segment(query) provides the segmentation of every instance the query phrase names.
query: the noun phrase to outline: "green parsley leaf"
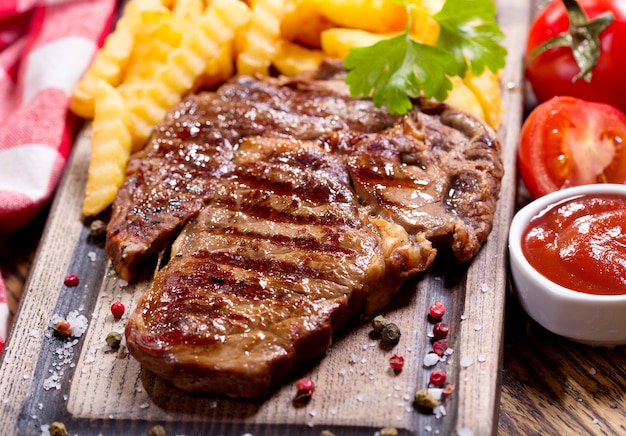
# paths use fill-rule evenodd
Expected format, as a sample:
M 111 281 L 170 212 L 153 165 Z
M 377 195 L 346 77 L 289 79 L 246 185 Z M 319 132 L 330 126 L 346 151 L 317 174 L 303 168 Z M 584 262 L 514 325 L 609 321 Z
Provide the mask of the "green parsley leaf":
M 441 10 L 432 17 L 440 24 L 440 31 L 437 46 L 453 54 L 456 60 L 459 69 L 457 75 L 464 76 L 470 63 L 472 73 L 478 75 L 484 71 L 485 67 L 489 68 L 492 72 L 496 72 L 505 66 L 506 49 L 499 44 L 504 38 L 504 34 L 495 21 L 496 9 L 494 2 L 490 0 L 446 0 Z
M 423 92 L 428 97 L 444 100 L 452 88 L 452 83 L 446 76 L 453 75 L 456 70 L 456 63 L 451 54 L 438 48 L 414 41 L 408 34 L 404 33 L 395 37 L 381 41 L 369 47 L 353 48 L 344 62 L 349 71 L 345 80 L 350 87 L 352 96 L 371 96 L 375 105 L 379 107 L 385 102 L 390 113 L 405 113 L 413 107 L 410 98 L 417 98 Z M 430 62 L 420 62 L 420 59 L 430 59 Z
M 409 20 L 405 32 L 399 35 L 367 47 L 352 48 L 343 62 L 348 72 L 345 80 L 353 97 L 371 97 L 375 105 L 379 107 L 385 104 L 390 113 L 404 114 L 412 108 L 412 99 L 421 95 L 441 101 L 445 100 L 452 86 L 449 76 L 464 76 L 469 67 L 476 74 L 481 74 L 486 67 L 495 72 L 505 66 L 506 49 L 498 43 L 505 37 L 495 20 L 495 5 L 493 0 L 446 0 L 441 10 L 432 16 L 440 24 L 440 33 L 436 46 L 426 45 L 415 40 L 410 36 L 411 18 L 409 0 L 399 0 L 406 5 Z

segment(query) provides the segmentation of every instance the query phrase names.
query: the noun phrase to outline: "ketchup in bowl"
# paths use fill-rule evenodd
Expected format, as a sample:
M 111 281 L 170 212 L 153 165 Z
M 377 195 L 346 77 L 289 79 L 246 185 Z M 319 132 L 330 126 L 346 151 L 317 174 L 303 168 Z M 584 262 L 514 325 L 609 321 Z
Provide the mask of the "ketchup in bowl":
M 626 294 L 626 197 L 612 194 L 586 194 L 563 200 L 546 208 L 531 219 L 522 235 L 521 246 L 524 256 L 535 269 L 550 280 L 564 287 L 584 293 L 603 295 L 619 295 Z

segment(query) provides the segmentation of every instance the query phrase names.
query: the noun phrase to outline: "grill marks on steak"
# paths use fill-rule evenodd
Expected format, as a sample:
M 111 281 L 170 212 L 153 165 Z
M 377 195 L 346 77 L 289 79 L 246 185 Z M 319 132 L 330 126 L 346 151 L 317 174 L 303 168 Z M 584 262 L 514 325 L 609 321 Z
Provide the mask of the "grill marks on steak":
M 242 143 L 232 174 L 216 186 L 213 200 L 183 231 L 172 247 L 171 261 L 156 276 L 151 288 L 143 297 L 127 325 L 128 346 L 146 366 L 184 390 L 203 391 L 254 399 L 262 398 L 300 362 L 320 355 L 330 346 L 333 332 L 370 301 L 371 311 L 385 304 L 392 293 L 398 290 L 407 276 L 427 268 L 436 254 L 426 239 L 414 245 L 403 227 L 371 218 L 360 205 L 351 187 L 348 170 L 339 155 L 329 153 L 314 142 L 249 138 Z
M 477 120 L 446 105 L 417 100 L 414 110 L 402 117 L 392 117 L 363 100 L 350 99 L 342 80 L 296 80 L 239 78 L 216 92 L 187 97 L 155 132 L 148 149 L 129 164 L 129 178 L 115 202 L 107 240 L 107 250 L 119 274 L 128 277 L 145 254 L 160 247 L 182 228 L 173 244 L 169 262 L 159 271 L 126 324 L 127 344 L 132 355 L 145 366 L 182 389 L 260 400 L 266 397 L 302 361 L 318 356 L 329 347 L 333 332 L 357 312 L 373 313 L 383 307 L 409 277 L 429 268 L 439 247 L 450 248 L 461 262 L 475 255 L 490 231 L 503 169 L 500 157 L 500 145 L 493 131 Z
M 215 182 L 233 169 L 232 159 L 241 138 L 259 135 L 278 138 L 315 139 L 326 133 L 348 129 L 365 132 L 376 132 L 391 126 L 396 119 L 383 110 L 375 108 L 369 100 L 351 98 L 340 81 L 277 79 L 256 80 L 248 77 L 240 77 L 220 88 L 217 92 L 191 95 L 170 112 L 163 124 L 157 127 L 144 151 L 132 157 L 127 168 L 126 181 L 120 190 L 112 208 L 112 218 L 109 223 L 106 250 L 121 278 L 131 279 L 139 263 L 151 253 L 162 250 L 176 232 L 212 198 Z

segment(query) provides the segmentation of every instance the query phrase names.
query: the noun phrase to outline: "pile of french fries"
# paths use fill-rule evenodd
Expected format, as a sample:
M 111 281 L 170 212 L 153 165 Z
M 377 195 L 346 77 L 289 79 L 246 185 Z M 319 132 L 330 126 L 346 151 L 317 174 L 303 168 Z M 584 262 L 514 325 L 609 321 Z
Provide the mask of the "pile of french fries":
M 391 0 L 220 0 L 128 0 L 114 29 L 97 52 L 91 65 L 73 92 L 70 109 L 76 114 L 86 119 L 92 119 L 92 143 L 88 179 L 83 206 L 84 216 L 97 215 L 112 203 L 125 177 L 125 170 L 130 154 L 144 147 L 155 125 L 163 120 L 168 110 L 178 103 L 184 95 L 198 89 L 217 86 L 236 74 L 255 74 L 268 75 L 273 68 L 284 75 L 294 75 L 316 68 L 325 57 L 344 58 L 352 47 L 367 46 L 405 30 L 407 19 L 405 7 Z M 448 102 L 478 116 L 497 129 L 502 119 L 501 91 L 498 76 L 488 71 L 482 75 L 453 78 L 454 88 L 449 97 Z M 424 43 L 432 44 L 437 41 L 439 25 L 425 13 L 413 10 L 411 36 Z M 444 0 L 413 0 L 432 13 L 441 8 Z

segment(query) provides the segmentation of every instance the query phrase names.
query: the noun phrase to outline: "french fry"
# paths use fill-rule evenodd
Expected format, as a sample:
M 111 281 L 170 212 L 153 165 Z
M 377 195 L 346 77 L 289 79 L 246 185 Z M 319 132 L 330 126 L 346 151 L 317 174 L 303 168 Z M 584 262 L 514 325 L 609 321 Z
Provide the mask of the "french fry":
M 476 76 L 469 72 L 464 78 L 464 82 L 467 87 L 473 91 L 482 107 L 484 115 L 483 119 L 493 128 L 497 130 L 503 122 L 504 110 L 502 99 L 502 91 L 499 74 L 491 72 L 487 68 L 481 75 Z
M 439 36 L 440 28 L 439 24 L 431 17 L 420 10 L 413 8 L 411 11 L 411 36 L 416 40 L 425 44 L 435 45 Z M 428 0 L 424 1 L 428 4 Z
M 172 7 L 173 16 L 176 21 L 181 23 L 185 23 L 192 26 L 196 19 L 204 12 L 205 6 L 204 0 L 176 0 Z
M 235 64 L 234 66 L 235 55 L 234 42 L 230 44 L 225 44 L 220 48 L 220 52 L 213 58 L 208 61 L 204 73 L 199 77 L 194 86 L 193 89 L 205 88 L 210 89 L 216 87 L 235 75 Z
M 207 68 L 207 60 L 220 56 L 222 46 L 232 43 L 238 30 L 250 20 L 250 9 L 240 0 L 213 0 L 203 15 L 199 17 L 194 27 L 185 33 L 179 46 L 170 52 L 165 62 L 146 83 L 141 96 L 129 103 L 132 120 L 133 151 L 142 148 L 151 133 L 154 126 L 163 120 L 168 110 L 180 101 L 184 94 L 193 89 L 194 85 Z
M 172 13 L 168 10 L 157 12 L 143 12 L 142 21 L 137 27 L 134 36 L 134 46 L 121 85 L 143 80 L 151 76 L 156 69 L 165 63 L 169 53 L 181 43 L 184 31 L 183 24 L 175 19 Z
M 402 4 L 387 0 L 307 0 L 312 2 L 317 12 L 331 21 L 340 27 L 359 29 L 375 33 L 381 33 L 400 32 L 405 29 L 407 21 L 406 10 Z
M 286 6 L 286 10 L 280 25 L 280 34 L 283 39 L 300 44 L 308 48 L 321 48 L 321 31 L 337 26 L 336 24 L 320 14 L 311 0 L 296 0 L 296 3 L 288 2 Z
M 357 47 L 370 46 L 393 35 L 378 34 L 358 29 L 338 28 L 331 28 L 323 31 L 321 35 L 321 42 L 322 50 L 327 56 L 331 57 L 344 58 L 349 52 L 350 48 Z
M 281 40 L 278 44 L 278 49 L 272 63 L 280 73 L 288 76 L 292 76 L 318 68 L 325 56 L 321 50 L 309 49 L 297 44 L 292 43 L 286 40 Z
M 465 83 L 461 77 L 456 76 L 452 77 L 449 77 L 453 85 L 452 89 L 449 93 L 445 102 L 457 108 L 465 111 L 481 119 L 485 117 L 482 106 L 476 95 Z
M 255 0 L 252 9 L 252 17 L 245 32 L 242 35 L 239 44 L 238 56 L 236 60 L 237 72 L 240 74 L 250 74 L 259 73 L 265 75 L 269 75 L 269 69 L 276 52 L 276 46 L 280 36 L 280 23 L 285 12 L 286 8 L 285 0 Z
M 88 120 L 94 116 L 94 97 L 97 80 L 102 79 L 115 87 L 119 84 L 133 49 L 135 28 L 141 23 L 143 11 L 161 11 L 165 9 L 162 3 L 158 0 L 132 0 L 126 5 L 122 16 L 118 21 L 114 30 L 106 39 L 101 49 L 97 51 L 93 61 L 73 91 L 70 106 L 72 112 Z
M 129 129 L 130 121 L 130 115 L 123 99 L 114 87 L 104 80 L 98 79 L 96 83 L 95 97 L 96 103 L 92 125 L 93 131 L 91 146 L 91 157 L 89 165 L 88 176 L 82 210 L 84 215 L 89 216 L 97 214 L 106 208 L 114 199 L 125 178 L 125 169 L 129 158 L 131 147 L 131 138 Z

